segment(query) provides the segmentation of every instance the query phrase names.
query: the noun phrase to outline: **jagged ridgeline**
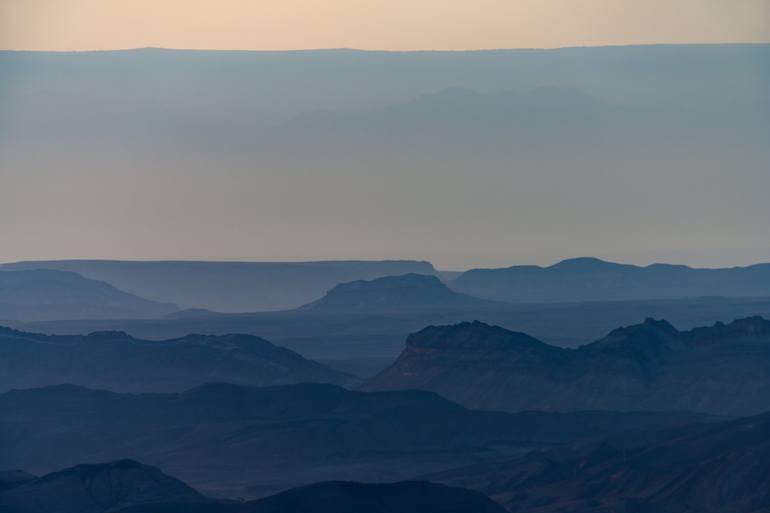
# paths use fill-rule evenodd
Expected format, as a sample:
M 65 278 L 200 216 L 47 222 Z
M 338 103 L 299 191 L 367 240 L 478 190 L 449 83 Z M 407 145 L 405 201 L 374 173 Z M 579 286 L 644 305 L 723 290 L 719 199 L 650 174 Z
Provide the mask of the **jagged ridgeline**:
M 407 389 L 416 388 L 431 390 L 471 408 L 509 411 L 536 410 L 556 411 L 603 410 L 696 411 L 729 415 L 757 414 L 770 408 L 770 321 L 755 317 L 681 332 L 667 322 L 648 319 L 642 324 L 616 329 L 599 341 L 574 349 L 551 346 L 527 335 L 478 322 L 468 322 L 450 326 L 429 327 L 408 337 L 405 349 L 394 364 L 362 385 L 365 390 Z

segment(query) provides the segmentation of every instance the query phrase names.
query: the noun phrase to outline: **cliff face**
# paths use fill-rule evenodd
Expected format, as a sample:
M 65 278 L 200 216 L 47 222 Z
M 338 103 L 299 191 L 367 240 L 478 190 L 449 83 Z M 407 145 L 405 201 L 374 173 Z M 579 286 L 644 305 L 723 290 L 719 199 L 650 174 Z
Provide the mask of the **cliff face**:
M 440 327 L 429 327 L 408 337 L 405 350 L 393 365 L 364 384 L 366 390 L 417 388 L 431 390 L 471 408 L 516 411 L 532 409 L 550 411 L 603 410 L 691 410 L 720 414 L 754 414 L 770 409 L 770 379 L 765 371 L 770 363 L 770 322 L 760 318 L 749 318 L 681 333 L 667 322 L 649 319 L 642 324 L 615 330 L 603 339 L 575 350 L 552 347 L 526 335 L 476 322 Z

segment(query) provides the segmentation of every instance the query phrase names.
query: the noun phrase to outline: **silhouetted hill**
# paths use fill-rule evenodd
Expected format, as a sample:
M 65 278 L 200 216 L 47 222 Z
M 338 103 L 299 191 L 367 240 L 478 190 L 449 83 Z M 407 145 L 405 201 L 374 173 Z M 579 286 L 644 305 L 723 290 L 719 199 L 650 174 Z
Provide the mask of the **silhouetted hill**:
M 322 482 L 291 489 L 260 500 L 243 502 L 208 499 L 183 483 L 164 474 L 160 470 L 129 460 L 72 467 L 32 480 L 4 493 L 0 489 L 0 509 L 6 513 L 364 513 L 506 513 L 503 508 L 479 492 L 422 481 L 409 481 L 386 484 L 376 484 L 353 482 Z
M 171 502 L 182 503 L 205 503 L 207 499 L 184 483 L 166 475 L 157 469 L 128 459 L 109 463 L 86 465 L 80 465 L 26 481 L 13 488 L 0 492 L 0 510 L 4 513 L 105 513 L 138 504 Z
M 422 261 L 331 261 L 309 262 L 225 262 L 179 261 L 61 260 L 22 262 L 2 265 L 2 269 L 56 269 L 76 272 L 88 278 L 102 280 L 129 292 L 162 301 L 171 301 L 184 307 L 200 308 L 223 312 L 240 312 L 291 309 L 320 298 L 327 290 L 342 282 L 408 273 L 436 274 L 435 270 L 430 263 Z
M 679 265 L 655 264 L 645 267 L 607 262 L 594 258 L 577 258 L 560 262 L 550 267 L 528 266 L 519 266 L 497 269 L 475 269 L 467 271 L 451 282 L 451 287 L 457 291 L 493 300 L 515 302 L 551 302 L 662 299 L 710 296 L 739 297 L 753 297 L 770 296 L 770 264 L 758 264 L 753 266 L 716 269 L 700 269 Z
M 535 452 L 511 461 L 461 468 L 428 477 L 448 484 L 473 488 L 489 494 L 514 513 L 606 513 L 617 512 L 640 513 L 758 513 L 770 510 L 770 415 L 764 414 L 705 427 L 701 426 L 686 429 L 672 437 L 633 449 L 628 449 L 605 443 L 578 448 L 567 452 Z
M 159 317 L 177 310 L 176 304 L 153 302 L 119 290 L 107 283 L 85 278 L 73 272 L 65 272 L 54 270 L 30 270 L 28 271 L 0 271 L 0 319 L 9 319 L 27 321 L 66 319 L 105 319 Z
M 658 429 L 706 420 L 702 415 L 595 412 L 563 414 L 531 412 L 512 414 L 468 410 L 427 391 L 407 391 L 372 393 L 353 392 L 332 385 L 306 384 L 261 388 L 222 384 L 208 384 L 180 394 L 120 394 L 65 385 L 38 389 L 10 391 L 0 395 L 0 468 L 21 468 L 40 473 L 80 463 L 132 458 L 157 466 L 199 488 L 217 495 L 255 497 L 293 486 L 326 480 L 392 481 L 481 461 L 504 458 L 528 448 L 558 445 L 632 429 Z
M 364 390 L 409 389 L 417 388 L 433 391 L 471 408 L 515 411 L 532 409 L 555 411 L 593 410 L 690 410 L 722 414 L 752 414 L 770 409 L 770 376 L 766 371 L 770 363 L 770 322 L 758 317 L 681 332 L 666 322 L 649 319 L 642 324 L 615 330 L 602 340 L 573 350 L 548 345 L 524 334 L 477 322 L 427 328 L 408 337 L 404 351 L 393 365 L 364 384 Z
M 191 335 L 176 339 L 153 341 L 136 339 L 123 332 L 95 332 L 88 335 L 52 336 L 23 332 L 0 327 L 0 391 L 16 388 L 25 388 L 68 383 L 120 391 L 179 391 L 211 381 L 225 381 L 250 385 L 272 385 L 310 381 L 348 384 L 354 382 L 354 378 L 307 359 L 292 351 L 275 345 L 256 336 L 235 334 L 219 336 Z
M 406 274 L 399 276 L 390 276 L 368 281 L 361 280 L 337 285 L 329 291 L 319 300 L 304 306 L 303 308 L 315 310 L 382 310 L 406 308 L 415 308 L 480 307 L 494 303 L 451 291 L 438 277 L 418 274 Z

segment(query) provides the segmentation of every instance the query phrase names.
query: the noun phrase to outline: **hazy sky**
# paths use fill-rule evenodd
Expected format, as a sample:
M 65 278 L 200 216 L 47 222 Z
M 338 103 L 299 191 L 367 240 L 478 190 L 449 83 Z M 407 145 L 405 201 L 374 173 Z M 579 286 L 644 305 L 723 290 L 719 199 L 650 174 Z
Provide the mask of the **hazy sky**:
M 91 54 L 0 54 L 0 260 L 76 258 L 283 260 L 411 258 L 428 259 L 445 269 L 549 262 L 586 255 L 636 263 L 659 261 L 714 266 L 770 261 L 769 145 L 770 113 L 770 45 L 686 47 L 650 46 L 533 51 L 420 53 L 322 52 L 299 54 L 140 51 Z M 391 50 L 585 46 L 648 43 L 770 42 L 770 0 L 211 0 L 0 0 L 0 48 L 39 50 L 86 50 L 148 47 L 269 50 L 344 47 Z
M 229 49 L 292 49 L 349 47 L 367 49 L 407 50 L 412 49 L 464 49 L 665 43 L 770 42 L 770 0 L 0 0 L 0 48 L 40 50 L 88 50 L 145 47 Z

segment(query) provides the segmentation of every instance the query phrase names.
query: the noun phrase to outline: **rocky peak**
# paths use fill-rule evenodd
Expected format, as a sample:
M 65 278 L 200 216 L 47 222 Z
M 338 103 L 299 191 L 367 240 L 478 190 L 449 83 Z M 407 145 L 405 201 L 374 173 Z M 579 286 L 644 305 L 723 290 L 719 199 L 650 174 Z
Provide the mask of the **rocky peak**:
M 527 348 L 546 348 L 550 347 L 538 340 L 523 333 L 510 331 L 498 326 L 492 326 L 476 320 L 447 326 L 431 326 L 408 336 L 406 343 L 407 347 L 418 348 L 427 348 L 439 350 L 477 352 L 500 351 L 508 351 Z

